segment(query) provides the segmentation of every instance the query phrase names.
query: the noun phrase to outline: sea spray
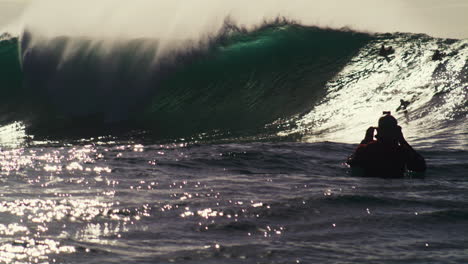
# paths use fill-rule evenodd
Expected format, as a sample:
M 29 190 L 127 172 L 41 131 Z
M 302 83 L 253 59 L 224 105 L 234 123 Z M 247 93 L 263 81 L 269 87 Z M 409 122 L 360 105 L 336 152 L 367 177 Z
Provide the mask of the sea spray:
M 42 122 L 83 126 L 91 119 L 100 124 L 126 122 L 164 134 L 187 134 L 215 129 L 233 129 L 238 130 L 259 128 L 278 118 L 285 118 L 310 110 L 325 91 L 323 87 L 371 37 L 361 33 L 306 27 L 284 20 L 277 20 L 271 23 L 266 23 L 251 31 L 226 23 L 218 36 L 211 39 L 209 45 L 201 50 L 193 48 L 159 57 L 156 64 L 152 58 L 159 46 L 158 39 L 139 39 L 117 42 L 108 50 L 109 46 L 96 44 L 96 40 L 84 38 L 56 37 L 47 44 L 29 47 L 28 40 L 34 37 L 33 33 L 26 33 L 23 37 L 23 59 L 25 75 L 25 85 L 31 89 L 45 106 Z M 69 49 L 69 41 L 75 49 L 66 55 Z M 349 44 L 344 47 L 340 44 L 345 41 Z

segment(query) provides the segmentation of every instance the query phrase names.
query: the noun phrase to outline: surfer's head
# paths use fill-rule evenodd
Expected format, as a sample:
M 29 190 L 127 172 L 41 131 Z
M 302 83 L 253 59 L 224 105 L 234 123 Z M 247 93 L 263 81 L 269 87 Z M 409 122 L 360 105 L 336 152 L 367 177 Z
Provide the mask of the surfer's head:
M 390 111 L 386 112 L 383 112 L 384 115 L 378 120 L 378 129 L 377 127 L 378 133 L 377 137 L 379 140 L 392 141 L 397 140 L 398 138 L 400 128 L 396 119 L 391 115 Z

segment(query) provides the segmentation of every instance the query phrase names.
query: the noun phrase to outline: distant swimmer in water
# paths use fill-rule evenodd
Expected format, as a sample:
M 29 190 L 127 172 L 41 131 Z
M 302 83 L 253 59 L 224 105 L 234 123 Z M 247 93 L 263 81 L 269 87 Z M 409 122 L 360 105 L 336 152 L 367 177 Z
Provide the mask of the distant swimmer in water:
M 389 112 L 384 112 L 384 116 L 379 119 L 377 128 L 373 127 L 368 128 L 364 139 L 353 154 L 349 157 L 347 163 L 354 169 L 356 168 L 362 170 L 364 176 L 369 176 L 391 178 L 403 177 L 406 171 L 424 172 L 426 169 L 426 164 L 424 158 L 411 147 L 405 139 L 400 126 L 398 126 L 397 121 Z M 374 140 L 374 133 L 377 129 L 377 134 Z
M 406 101 L 402 99 L 400 99 L 400 105 L 396 110 L 397 112 L 401 110 L 404 111 L 405 111 L 407 107 L 410 103 L 409 101 Z
M 438 50 L 436 50 L 433 55 L 432 58 L 433 61 L 439 60 L 443 60 L 442 59 L 446 54 L 441 52 Z
M 382 44 L 382 45 L 379 51 L 379 56 L 387 57 L 389 55 L 394 53 L 395 52 L 393 48 L 391 46 L 387 48 Z

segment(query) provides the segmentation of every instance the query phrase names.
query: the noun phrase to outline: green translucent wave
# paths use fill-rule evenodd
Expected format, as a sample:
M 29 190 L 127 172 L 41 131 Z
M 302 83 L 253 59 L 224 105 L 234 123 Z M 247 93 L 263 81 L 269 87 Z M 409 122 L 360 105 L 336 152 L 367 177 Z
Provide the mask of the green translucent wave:
M 368 35 L 354 32 L 323 29 L 282 22 L 264 25 L 253 31 L 229 28 L 213 39 L 207 47 L 199 49 L 192 48 L 168 55 L 155 64 L 152 58 L 159 48 L 157 39 L 138 39 L 116 43 L 111 49 L 107 49 L 97 41 L 91 39 L 59 37 L 37 45 L 30 45 L 29 40 L 35 34 L 27 31 L 22 37 L 22 71 L 20 66 L 17 39 L 0 42 L 0 56 L 2 100 L 2 116 L 8 116 L 12 113 L 22 112 L 32 131 L 56 131 L 62 132 L 71 128 L 118 126 L 148 129 L 161 136 L 186 135 L 216 129 L 238 131 L 260 128 L 279 118 L 285 118 L 309 111 L 326 92 L 324 87 L 372 37 Z M 71 43 L 74 51 L 67 55 Z M 26 106 L 20 109 L 10 109 L 19 105 Z

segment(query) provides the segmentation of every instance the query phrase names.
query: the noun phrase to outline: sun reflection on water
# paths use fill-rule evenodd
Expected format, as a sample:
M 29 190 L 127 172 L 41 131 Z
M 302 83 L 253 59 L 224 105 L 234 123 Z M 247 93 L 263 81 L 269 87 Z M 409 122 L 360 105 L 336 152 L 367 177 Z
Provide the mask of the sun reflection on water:
M 142 152 L 145 148 L 141 145 L 112 146 L 103 148 L 94 143 L 68 148 L 49 147 L 43 143 L 27 148 L 12 148 L 12 144 L 0 152 L 0 181 L 4 183 L 1 187 L 0 214 L 0 263 L 49 263 L 57 261 L 54 256 L 62 254 L 74 254 L 80 249 L 61 240 L 65 238 L 101 245 L 108 245 L 117 243 L 122 234 L 128 231 L 127 224 L 133 224 L 149 214 L 151 206 L 145 204 L 136 208 L 122 208 L 119 201 L 114 199 L 119 181 L 109 177 L 112 172 L 111 166 L 103 162 L 108 152 L 129 150 Z M 150 182 L 150 186 L 157 186 L 156 182 Z
M 216 177 L 207 176 L 202 172 L 206 167 L 206 154 L 193 153 L 191 146 L 175 144 L 160 145 L 118 144 L 96 144 L 87 141 L 75 146 L 62 146 L 34 145 L 27 148 L 8 149 L 0 153 L 0 179 L 4 184 L 0 189 L 0 247 L 1 261 L 23 263 L 51 263 L 58 260 L 71 258 L 80 254 L 126 250 L 129 255 L 139 252 L 133 245 L 158 245 L 158 250 L 146 248 L 144 254 L 152 255 L 171 254 L 185 248 L 201 250 L 203 245 L 209 244 L 211 249 L 222 251 L 231 246 L 224 235 L 215 243 L 185 237 L 185 235 L 204 238 L 227 232 L 243 239 L 251 239 L 256 241 L 281 239 L 289 234 L 287 225 L 268 217 L 282 212 L 270 200 L 252 196 L 248 198 L 226 190 L 224 185 L 237 184 L 244 189 L 249 187 L 243 182 L 226 177 L 226 160 L 231 158 L 210 150 L 209 163 L 220 161 L 220 167 L 212 166 L 209 170 L 215 170 Z M 264 175 L 261 181 L 273 186 L 272 175 Z M 192 165 L 201 159 L 203 166 Z M 162 245 L 162 241 L 169 242 L 167 246 Z

